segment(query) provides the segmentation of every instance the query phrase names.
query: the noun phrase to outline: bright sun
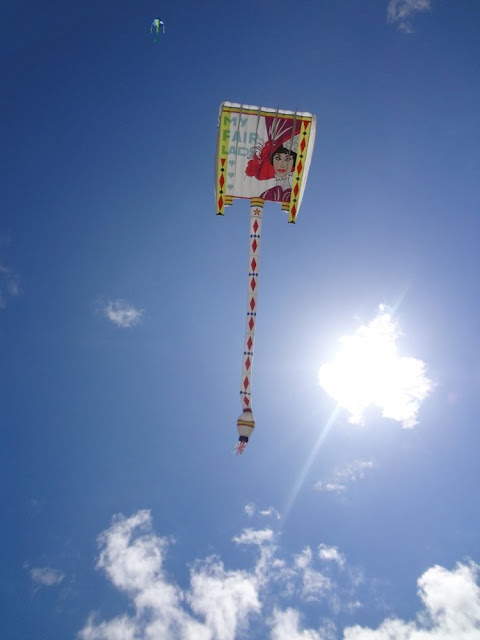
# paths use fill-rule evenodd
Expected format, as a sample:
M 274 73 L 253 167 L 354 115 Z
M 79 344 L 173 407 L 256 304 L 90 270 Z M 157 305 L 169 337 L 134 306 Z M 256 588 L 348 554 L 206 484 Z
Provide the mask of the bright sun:
M 331 362 L 321 366 L 318 375 L 318 380 L 323 389 L 342 407 L 351 413 L 350 422 L 360 424 L 364 424 L 364 413 L 367 407 L 374 405 L 380 408 L 383 416 L 401 422 L 405 428 L 412 428 L 417 422 L 417 415 L 420 405 L 432 388 L 432 383 L 425 375 L 426 367 L 422 361 L 411 357 L 398 356 L 396 342 L 400 334 L 399 330 L 385 306 L 380 305 L 377 316 L 367 325 L 362 325 L 351 335 L 342 336 L 339 340 L 341 346 L 338 353 Z

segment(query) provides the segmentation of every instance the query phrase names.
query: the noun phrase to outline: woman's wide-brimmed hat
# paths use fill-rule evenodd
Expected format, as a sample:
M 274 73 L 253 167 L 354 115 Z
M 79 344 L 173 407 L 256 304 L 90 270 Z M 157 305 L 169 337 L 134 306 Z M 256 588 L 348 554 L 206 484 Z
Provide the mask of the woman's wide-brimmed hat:
M 250 177 L 254 177 L 260 180 L 265 180 L 273 178 L 275 174 L 273 166 L 271 162 L 271 157 L 280 147 L 284 147 L 290 151 L 297 153 L 299 142 L 299 132 L 292 136 L 292 132 L 293 124 L 292 120 L 283 119 L 274 121 L 269 127 L 267 122 L 267 132 L 269 136 L 268 140 L 254 147 L 254 152 L 253 157 L 249 161 L 246 168 L 246 175 Z

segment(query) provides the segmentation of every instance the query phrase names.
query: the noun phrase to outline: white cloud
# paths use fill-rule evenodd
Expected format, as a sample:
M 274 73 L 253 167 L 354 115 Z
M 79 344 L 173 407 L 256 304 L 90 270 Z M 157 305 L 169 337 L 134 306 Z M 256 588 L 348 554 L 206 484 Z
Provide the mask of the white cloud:
M 297 554 L 294 559 L 295 566 L 301 569 L 305 569 L 311 563 L 312 557 L 312 552 L 310 547 L 305 547 L 300 554 Z
M 87 621 L 85 626 L 79 634 L 80 640 L 136 640 L 136 625 L 134 621 L 127 616 L 122 616 L 107 622 L 96 622 L 95 616 L 91 615 Z
M 412 23 L 412 19 L 415 14 L 419 12 L 426 12 L 430 10 L 431 6 L 431 0 L 390 0 L 387 9 L 387 23 L 398 24 L 398 29 L 406 33 L 413 33 L 414 31 Z
M 310 547 L 305 547 L 301 553 L 295 556 L 294 560 L 296 568 L 300 569 L 302 583 L 301 590 L 302 597 L 307 601 L 312 601 L 319 600 L 327 596 L 332 588 L 332 584 L 329 578 L 320 572 L 311 567 L 312 563 L 313 555 Z
M 320 572 L 310 568 L 306 568 L 303 573 L 303 585 L 301 593 L 302 596 L 307 602 L 318 601 L 326 597 L 331 590 L 332 586 L 330 579 Z
M 242 571 L 226 571 L 220 559 L 211 557 L 202 562 L 196 562 L 190 573 L 190 590 L 184 592 L 167 578 L 163 566 L 170 540 L 154 535 L 150 511 L 141 510 L 129 518 L 118 516 L 114 518 L 112 526 L 98 537 L 100 552 L 97 567 L 102 570 L 116 588 L 128 594 L 134 606 L 135 614 L 131 616 L 120 616 L 109 621 L 98 621 L 91 615 L 79 635 L 80 640 L 153 640 L 157 638 L 164 640 L 233 640 L 242 620 L 248 620 L 250 615 L 259 610 L 258 583 L 256 574 Z M 185 602 L 189 605 L 193 613 L 204 618 L 200 621 L 188 611 Z M 256 538 L 253 534 L 244 536 L 244 542 Z
M 345 564 L 345 556 L 339 551 L 337 547 L 328 546 L 322 543 L 318 548 L 318 554 L 320 559 L 327 561 L 334 561 L 341 569 Z
M 221 640 L 228 640 L 236 637 L 237 628 L 242 625 L 242 621 L 247 621 L 250 614 L 259 612 L 261 607 L 259 599 L 257 582 L 254 576 L 244 571 L 226 571 L 222 563 L 216 558 L 210 558 L 195 571 L 191 573 L 191 588 L 187 598 L 194 612 L 204 617 L 206 627 L 211 633 L 211 637 Z
M 62 572 L 56 569 L 46 566 L 48 567 L 39 567 L 30 569 L 30 575 L 32 580 L 37 584 L 43 586 L 50 587 L 55 586 L 59 584 L 64 580 L 65 576 Z
M 248 544 L 261 545 L 266 542 L 273 542 L 273 531 L 269 529 L 261 530 L 244 529 L 244 530 L 240 536 L 235 536 L 232 540 L 238 544 Z
M 163 559 L 168 543 L 167 538 L 159 538 L 151 533 L 151 519 L 150 512 L 146 510 L 141 510 L 127 520 L 121 516 L 114 518 L 112 527 L 104 532 L 99 537 L 99 544 L 101 551 L 96 567 L 103 569 L 113 584 L 120 590 L 135 593 L 157 582 L 161 576 Z M 133 537 L 138 533 L 144 533 L 138 537 Z
M 255 514 L 256 508 L 254 504 L 252 503 L 247 503 L 244 508 L 244 512 L 245 512 L 247 516 L 251 517 Z
M 309 629 L 300 629 L 300 613 L 291 607 L 283 611 L 275 608 L 270 621 L 271 627 L 271 631 L 270 640 L 326 640 L 326 636 L 322 633 Z
M 416 621 L 407 622 L 394 618 L 386 619 L 376 630 L 358 626 L 351 627 L 344 630 L 344 640 L 478 640 L 480 636 L 480 588 L 477 582 L 479 576 L 480 566 L 474 563 L 466 564 L 458 563 L 455 569 L 451 571 L 437 565 L 427 570 L 417 581 L 418 593 L 423 605 Z
M 390 312 L 381 304 L 376 317 L 367 325 L 362 325 L 351 335 L 342 336 L 339 340 L 341 347 L 334 359 L 320 368 L 318 375 L 319 384 L 337 403 L 351 414 L 350 422 L 360 424 L 365 422 L 364 413 L 369 406 L 376 406 L 380 408 L 383 416 L 402 423 L 404 428 L 413 428 L 417 423 L 417 415 L 422 403 L 432 390 L 434 384 L 426 377 L 426 366 L 421 360 L 398 355 L 396 343 L 401 334 Z
M 477 583 L 480 567 L 472 563 L 468 565 L 458 563 L 454 571 L 449 571 L 442 567 L 437 565 L 427 570 L 418 581 L 418 593 L 431 619 L 436 626 L 449 631 L 451 637 L 461 638 L 461 633 L 474 628 L 480 632 L 480 588 Z
M 316 555 L 308 546 L 289 561 L 278 557 L 273 534 L 268 530 L 255 531 L 248 528 L 232 539 L 237 543 L 256 546 L 256 558 L 250 569 L 227 569 L 219 557 L 213 556 L 194 562 L 190 569 L 190 580 L 187 588 L 181 589 L 167 574 L 164 565 L 171 540 L 154 534 L 150 512 L 143 510 L 128 518 L 116 516 L 111 527 L 98 537 L 99 555 L 97 566 L 116 588 L 127 595 L 131 611 L 103 621 L 98 615 L 90 615 L 78 635 L 79 640 L 222 640 L 232 640 L 253 635 L 274 640 L 338 640 L 341 632 L 337 633 L 333 619 L 322 620 L 321 626 L 314 629 L 302 626 L 301 604 L 321 600 L 334 617 L 340 610 L 353 616 L 361 605 L 357 592 L 359 582 L 352 579 L 344 557 L 337 547 L 320 544 Z M 477 640 L 480 627 L 480 588 L 477 583 L 480 566 L 471 563 L 457 565 L 453 572 L 437 565 L 426 571 L 418 581 L 418 591 L 423 607 L 415 621 L 407 622 L 397 619 L 387 619 L 376 630 L 358 626 L 347 627 L 342 634 L 345 640 Z M 328 576 L 317 569 L 317 562 L 323 562 L 329 572 Z M 342 569 L 334 580 L 331 569 Z
M 141 321 L 144 311 L 136 308 L 123 300 L 116 300 L 114 301 L 109 301 L 105 306 L 103 310 L 104 315 L 113 323 L 120 328 L 130 328 L 136 325 Z

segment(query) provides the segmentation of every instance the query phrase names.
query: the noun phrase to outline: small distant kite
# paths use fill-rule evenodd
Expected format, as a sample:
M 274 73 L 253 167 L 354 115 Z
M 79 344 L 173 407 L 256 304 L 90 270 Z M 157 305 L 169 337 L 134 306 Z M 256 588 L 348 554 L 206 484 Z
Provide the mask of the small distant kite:
M 216 215 L 223 215 L 225 207 L 233 204 L 235 197 L 250 200 L 250 243 L 247 298 L 247 313 L 240 392 L 242 412 L 237 422 L 239 440 L 236 447 L 237 454 L 242 453 L 255 427 L 251 401 L 251 380 L 256 322 L 260 247 L 263 210 L 265 201 L 277 202 L 288 215 L 288 222 L 295 223 L 306 183 L 314 144 L 316 121 L 315 116 L 306 112 L 296 112 L 225 102 L 220 107 L 216 159 Z
M 154 43 L 158 42 L 160 32 L 161 30 L 164 35 L 165 33 L 165 25 L 163 21 L 157 18 L 155 18 L 152 23 L 151 25 L 150 32 L 154 37 Z

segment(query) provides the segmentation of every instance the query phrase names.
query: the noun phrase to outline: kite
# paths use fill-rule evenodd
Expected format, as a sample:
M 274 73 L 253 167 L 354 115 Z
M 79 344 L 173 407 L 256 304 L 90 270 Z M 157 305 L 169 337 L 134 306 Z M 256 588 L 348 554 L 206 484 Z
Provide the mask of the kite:
M 251 387 L 253 356 L 256 323 L 260 246 L 263 210 L 265 201 L 278 202 L 288 215 L 288 222 L 295 224 L 305 188 L 315 139 L 316 119 L 312 114 L 223 102 L 220 106 L 215 171 L 216 215 L 224 215 L 225 207 L 233 204 L 234 198 L 250 200 L 250 240 L 247 297 L 247 312 L 240 391 L 242 413 L 237 421 L 238 441 L 235 450 L 238 455 L 243 452 L 255 427 L 251 398 Z
M 155 18 L 151 24 L 150 33 L 155 36 L 154 37 L 154 43 L 158 42 L 159 32 L 160 34 L 160 30 L 162 27 L 162 33 L 165 34 L 165 25 L 163 21 L 157 18 Z

